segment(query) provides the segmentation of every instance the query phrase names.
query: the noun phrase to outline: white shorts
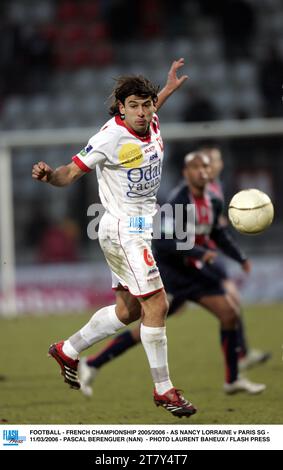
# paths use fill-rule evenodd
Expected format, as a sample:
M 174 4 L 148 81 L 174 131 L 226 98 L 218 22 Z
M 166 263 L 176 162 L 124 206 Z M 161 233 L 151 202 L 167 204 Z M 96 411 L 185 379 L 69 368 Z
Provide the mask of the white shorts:
M 117 288 L 119 283 L 130 292 L 133 296 L 145 296 L 156 292 L 162 289 L 163 285 L 160 274 L 151 250 L 152 217 L 128 217 L 122 220 L 117 218 L 106 212 L 101 219 L 99 227 L 99 241 L 112 274 L 112 289 Z

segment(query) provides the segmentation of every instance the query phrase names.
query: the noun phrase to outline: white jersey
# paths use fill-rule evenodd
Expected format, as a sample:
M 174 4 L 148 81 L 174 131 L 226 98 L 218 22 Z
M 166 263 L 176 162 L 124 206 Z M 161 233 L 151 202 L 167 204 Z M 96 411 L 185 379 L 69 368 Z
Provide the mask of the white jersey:
M 97 134 L 90 138 L 87 146 L 79 153 L 73 157 L 73 161 L 83 170 L 88 172 L 96 167 L 99 186 L 99 194 L 102 203 L 107 212 L 118 218 L 141 216 L 153 216 L 156 210 L 156 197 L 160 184 L 163 156 L 163 145 L 160 133 L 158 117 L 154 114 L 148 135 L 141 137 L 127 127 L 120 116 L 115 116 L 106 123 Z

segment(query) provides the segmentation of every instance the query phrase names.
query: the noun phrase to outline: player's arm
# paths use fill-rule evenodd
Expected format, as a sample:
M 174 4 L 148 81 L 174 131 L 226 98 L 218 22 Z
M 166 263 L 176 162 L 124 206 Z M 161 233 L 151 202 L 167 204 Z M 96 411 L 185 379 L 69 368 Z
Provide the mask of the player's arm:
M 40 161 L 33 166 L 32 171 L 32 178 L 56 186 L 61 187 L 66 186 L 70 184 L 75 181 L 82 176 L 85 172 L 81 169 L 73 162 L 67 165 L 58 167 L 54 170 L 48 165 L 44 162 Z
M 250 262 L 247 257 L 240 248 L 229 232 L 227 227 L 220 226 L 214 229 L 211 235 L 211 237 L 215 242 L 220 250 L 227 256 L 241 264 L 242 269 L 248 274 L 251 270 L 251 266 Z
M 167 80 L 166 84 L 163 89 L 159 92 L 158 96 L 158 100 L 156 104 L 156 108 L 158 111 L 170 95 L 175 92 L 188 78 L 188 75 L 183 75 L 179 78 L 177 75 L 178 70 L 185 64 L 184 60 L 185 59 L 181 58 L 173 62 L 169 71 Z
M 214 200 L 215 222 L 210 237 L 216 244 L 219 249 L 227 256 L 233 259 L 241 264 L 246 272 L 249 272 L 250 268 L 247 264 L 249 264 L 246 256 L 241 250 L 238 245 L 229 232 L 227 225 L 226 226 L 221 223 L 221 218 L 223 205 L 222 201 L 217 199 L 218 200 Z

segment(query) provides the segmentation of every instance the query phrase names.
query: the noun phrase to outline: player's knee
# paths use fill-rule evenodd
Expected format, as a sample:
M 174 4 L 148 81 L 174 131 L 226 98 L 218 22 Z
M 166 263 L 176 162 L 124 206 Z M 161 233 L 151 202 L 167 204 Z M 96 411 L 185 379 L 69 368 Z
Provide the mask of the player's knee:
M 142 319 L 147 321 L 152 322 L 157 324 L 156 326 L 163 325 L 169 308 L 169 304 L 164 290 L 152 295 L 142 303 L 143 312 Z
M 138 320 L 141 316 L 141 309 L 140 307 L 136 307 L 130 310 L 132 311 L 129 312 L 129 316 L 132 322 Z
M 163 291 L 162 294 L 160 296 L 158 304 L 158 308 L 159 314 L 161 318 L 166 318 L 169 308 L 169 303 L 166 295 Z
M 238 317 L 236 309 L 232 308 L 234 307 L 229 307 L 223 311 L 221 316 L 220 318 L 222 325 L 222 327 L 229 329 L 235 328 L 238 322 Z

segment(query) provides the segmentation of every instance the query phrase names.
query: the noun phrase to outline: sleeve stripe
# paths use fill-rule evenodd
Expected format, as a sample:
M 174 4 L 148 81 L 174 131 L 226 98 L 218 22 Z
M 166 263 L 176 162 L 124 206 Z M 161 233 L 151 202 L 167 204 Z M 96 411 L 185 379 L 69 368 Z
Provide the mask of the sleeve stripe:
M 77 156 L 78 155 L 76 155 L 72 157 L 72 162 L 73 160 L 75 164 L 83 171 L 88 173 L 92 171 L 92 169 L 86 166 Z

